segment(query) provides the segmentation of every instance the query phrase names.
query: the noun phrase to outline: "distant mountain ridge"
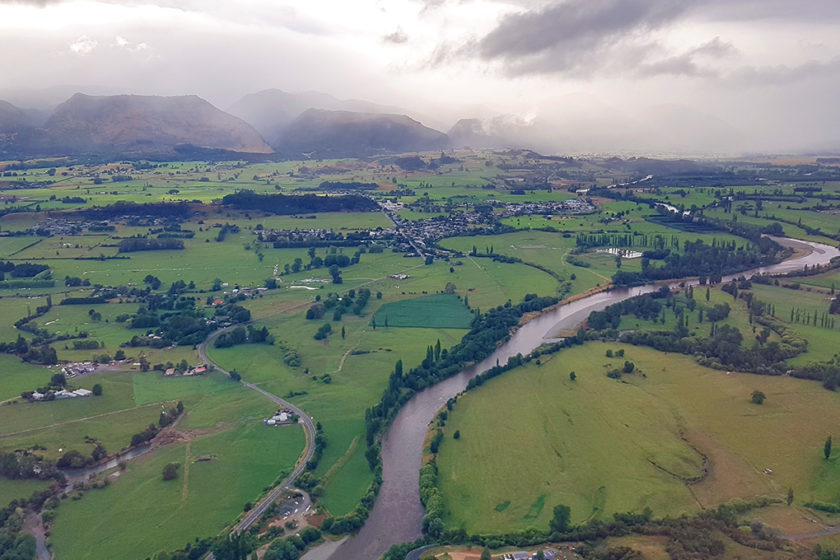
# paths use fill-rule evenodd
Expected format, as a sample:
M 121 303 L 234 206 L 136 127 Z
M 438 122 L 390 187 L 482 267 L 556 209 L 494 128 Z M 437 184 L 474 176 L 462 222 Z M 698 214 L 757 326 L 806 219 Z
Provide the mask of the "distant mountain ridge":
M 276 90 L 266 90 L 243 97 L 230 108 L 233 114 L 222 111 L 198 96 L 91 95 L 76 93 L 59 105 L 44 118 L 0 100 L 0 153 L 15 157 L 46 155 L 79 155 L 103 157 L 201 157 L 224 158 L 227 152 L 250 154 L 254 157 L 291 158 L 369 157 L 383 154 L 441 150 L 465 147 L 478 149 L 528 147 L 527 138 L 536 131 L 531 124 L 509 114 L 486 120 L 461 119 L 446 134 L 407 116 L 403 110 L 362 100 L 342 100 L 326 94 L 312 92 L 294 94 Z
M 377 114 L 343 111 L 332 111 L 317 109 L 308 109 L 290 123 L 275 147 L 278 153 L 292 157 L 310 154 L 314 157 L 336 157 L 365 156 L 381 153 L 438 150 L 450 147 L 449 139 L 446 134 L 425 126 L 405 115 L 389 114 Z
M 0 133 L 14 133 L 33 126 L 33 124 L 29 116 L 22 110 L 8 102 L 0 100 Z
M 198 96 L 161 97 L 132 95 L 92 96 L 78 93 L 59 106 L 44 125 L 46 144 L 53 147 L 74 147 L 76 151 L 154 152 L 170 150 L 179 144 L 189 144 L 200 147 L 252 153 L 271 153 L 271 149 L 251 126 L 241 120 L 218 109 Z
M 229 112 L 247 122 L 260 132 L 269 144 L 276 148 L 284 143 L 287 128 L 308 109 L 315 109 L 373 114 L 405 114 L 405 110 L 397 107 L 382 105 L 367 101 L 354 99 L 343 100 L 321 92 L 290 93 L 277 89 L 269 89 L 245 96 L 229 107 Z
M 288 94 L 279 90 L 267 90 L 244 98 L 232 109 L 258 126 L 253 126 L 240 117 L 222 111 L 203 99 L 195 95 L 169 97 L 134 95 L 95 96 L 77 93 L 58 106 L 40 127 L 35 125 L 38 121 L 24 111 L 7 102 L 0 102 L 0 152 L 16 156 L 53 155 L 146 156 L 165 157 L 205 151 L 209 157 L 223 157 L 225 152 L 273 155 L 277 157 L 364 157 L 378 154 L 447 149 L 452 145 L 447 135 L 405 115 L 397 113 L 400 109 L 358 100 L 340 100 L 325 94 Z M 308 107 L 311 103 L 344 109 L 325 109 Z

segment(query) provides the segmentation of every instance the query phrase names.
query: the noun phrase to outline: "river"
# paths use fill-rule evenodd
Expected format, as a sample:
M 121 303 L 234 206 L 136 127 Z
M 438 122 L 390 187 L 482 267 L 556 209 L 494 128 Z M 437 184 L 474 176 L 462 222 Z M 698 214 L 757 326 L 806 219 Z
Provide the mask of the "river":
M 438 411 L 448 400 L 463 391 L 470 379 L 497 364 L 504 364 L 511 357 L 520 353 L 525 355 L 553 338 L 555 333 L 575 328 L 591 313 L 628 298 L 657 290 L 662 284 L 650 284 L 637 287 L 600 292 L 558 307 L 535 318 L 517 330 L 510 339 L 486 359 L 415 395 L 401 410 L 390 427 L 382 443 L 383 483 L 369 517 L 359 533 L 346 541 L 336 549 L 328 550 L 319 547 L 304 555 L 302 560 L 376 560 L 394 544 L 414 541 L 422 536 L 421 526 L 424 509 L 419 498 L 419 472 L 421 465 L 423 443 L 428 426 Z M 724 282 L 738 276 L 759 273 L 783 273 L 801 269 L 806 265 L 826 264 L 831 258 L 840 256 L 840 250 L 826 245 L 784 238 L 773 238 L 778 242 L 797 251 L 794 257 L 781 263 L 725 277 Z M 684 285 L 697 284 L 697 280 L 684 282 Z

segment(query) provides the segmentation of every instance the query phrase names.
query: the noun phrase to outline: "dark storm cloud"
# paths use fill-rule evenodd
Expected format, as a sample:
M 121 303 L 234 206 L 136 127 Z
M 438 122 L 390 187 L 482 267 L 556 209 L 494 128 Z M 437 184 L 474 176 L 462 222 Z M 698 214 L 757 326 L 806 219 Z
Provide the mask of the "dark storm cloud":
M 706 62 L 698 62 L 698 58 L 722 57 L 734 50 L 730 45 L 716 39 L 699 48 L 683 52 L 669 52 L 652 37 L 652 33 L 676 23 L 693 19 L 737 22 L 748 19 L 758 20 L 777 19 L 789 23 L 827 23 L 840 21 L 840 0 L 805 0 L 794 3 L 787 0 L 565 0 L 507 15 L 502 18 L 494 29 L 479 39 L 470 41 L 459 47 L 444 45 L 438 49 L 435 61 L 443 62 L 456 57 L 476 58 L 489 62 L 500 63 L 509 75 L 540 74 L 565 74 L 578 77 L 591 75 L 605 69 L 643 76 L 668 75 L 713 76 L 719 73 Z
M 590 49 L 609 42 L 630 31 L 655 28 L 675 18 L 686 10 L 687 4 L 678 0 L 572 0 L 549 6 L 541 10 L 509 15 L 503 18 L 499 26 L 478 42 L 478 53 L 485 59 L 507 58 L 534 55 L 551 50 L 570 53 Z
M 679 66 L 696 73 L 697 68 L 691 69 L 693 54 L 682 54 L 682 59 L 656 65 L 656 61 L 674 55 L 668 52 L 651 62 L 650 56 L 664 49 L 646 37 L 650 32 L 671 23 L 686 12 L 691 4 L 680 0 L 570 0 L 538 9 L 504 16 L 496 28 L 473 44 L 460 48 L 459 53 L 491 62 L 501 62 L 511 75 L 561 73 L 577 76 L 587 76 L 606 67 L 622 70 L 634 69 L 643 64 L 650 64 L 645 70 L 646 74 L 676 73 Z

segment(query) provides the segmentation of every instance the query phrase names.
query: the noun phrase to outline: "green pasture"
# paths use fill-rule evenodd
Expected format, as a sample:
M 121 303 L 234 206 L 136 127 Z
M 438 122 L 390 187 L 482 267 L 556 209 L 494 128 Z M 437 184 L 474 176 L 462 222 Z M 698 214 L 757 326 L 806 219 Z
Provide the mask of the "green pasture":
M 840 271 L 835 269 L 817 275 L 809 276 L 793 279 L 788 282 L 797 282 L 803 285 L 809 286 L 813 286 L 817 288 L 825 288 L 829 290 L 829 292 L 833 289 L 837 292 L 840 287 Z
M 447 525 L 473 532 L 494 532 L 547 526 L 554 505 L 562 503 L 571 507 L 573 522 L 610 517 L 613 512 L 640 511 L 649 506 L 657 516 L 694 512 L 736 498 L 766 495 L 782 497 L 793 487 L 797 503 L 813 500 L 833 501 L 840 490 L 840 462 L 823 460 L 821 445 L 838 420 L 838 395 L 825 390 L 817 383 L 789 378 L 728 373 L 699 367 L 690 357 L 660 353 L 647 348 L 589 343 L 507 373 L 461 398 L 449 416 L 438 460 L 439 482 L 448 512 Z M 607 369 L 621 366 L 626 359 L 635 362 L 636 372 L 617 381 L 605 376 Z M 703 462 L 700 452 L 709 457 L 710 475 L 689 487 L 679 478 L 700 476 Z M 749 403 L 752 390 L 761 390 L 768 396 L 763 406 Z M 606 358 L 607 349 L 625 348 L 624 358 Z M 570 381 L 569 372 L 576 371 L 577 381 Z
M 303 432 L 298 428 L 267 428 L 258 421 L 247 425 L 194 439 L 188 444 L 181 443 L 165 447 L 152 455 L 135 460 L 107 489 L 88 491 L 80 501 L 68 500 L 62 503 L 52 529 L 51 541 L 57 557 L 95 560 L 112 558 L 143 559 L 164 550 L 180 548 L 195 538 L 218 534 L 240 514 L 246 501 L 256 501 L 265 489 L 291 470 L 303 445 Z M 177 480 L 162 481 L 161 470 L 169 461 L 180 464 Z M 197 462 L 198 457 L 213 457 L 210 461 Z
M 103 396 L 59 400 L 48 402 L 27 402 L 20 399 L 0 406 L 0 448 L 7 450 L 27 448 L 36 445 L 44 446 L 43 455 L 53 458 L 60 456 L 59 448 L 65 451 L 72 448 L 88 453 L 93 447 L 83 441 L 86 435 L 99 439 L 111 454 L 128 445 L 132 434 L 140 431 L 158 419 L 160 408 L 154 405 L 137 406 L 133 400 L 131 374 L 111 373 L 88 376 L 81 379 L 75 378 L 69 381 L 72 387 L 91 389 L 96 382 L 103 386 Z M 49 382 L 49 370 L 45 370 L 37 383 L 27 387 L 29 391 Z
M 33 390 L 37 387 L 48 383 L 53 371 L 44 367 L 30 364 L 23 362 L 16 356 L 5 354 L 0 354 L 0 401 L 18 397 L 22 392 Z
M 223 349 L 212 348 L 211 357 L 226 369 L 236 369 L 245 379 L 281 396 L 286 396 L 322 424 L 328 443 L 316 474 L 327 478 L 322 503 L 333 514 L 340 515 L 351 510 L 369 485 L 372 476 L 364 456 L 364 409 L 377 403 L 397 360 L 402 359 L 407 369 L 423 360 L 427 347 L 440 339 L 442 348 L 447 348 L 459 342 L 465 331 L 456 329 L 390 328 L 378 327 L 374 330 L 369 324 L 369 318 L 347 314 L 341 323 L 333 323 L 333 334 L 325 341 L 316 341 L 311 337 L 323 321 L 306 321 L 302 308 L 294 316 L 278 316 L 262 321 L 277 338 L 276 345 L 244 345 Z M 283 363 L 281 343 L 296 350 L 302 358 L 301 366 L 293 369 Z M 343 340 L 340 335 L 341 325 L 345 327 L 346 335 Z M 330 383 L 323 381 L 324 374 L 329 374 Z
M 7 342 L 13 342 L 19 336 L 26 338 L 30 337 L 29 333 L 19 330 L 14 327 L 14 323 L 18 320 L 36 313 L 37 307 L 46 305 L 46 298 L 38 296 L 18 296 L 7 296 L 0 298 L 0 309 L 2 309 L 3 319 L 0 323 L 0 341 Z
M 11 480 L 4 477 L 0 477 L 0 502 L 5 508 L 13 499 L 28 499 L 34 492 L 43 490 L 49 488 L 53 480 L 48 480 L 27 479 L 23 480 Z
M 717 325 L 728 325 L 739 329 L 744 338 L 742 346 L 748 347 L 755 343 L 755 336 L 762 327 L 755 322 L 751 323 L 747 304 L 742 298 L 734 299 L 718 287 L 708 288 L 710 300 L 706 300 L 707 286 L 695 286 L 693 291 L 696 308 L 690 312 L 686 306 L 688 300 L 683 296 L 678 297 L 677 310 L 669 308 L 664 309 L 664 324 L 662 320 L 663 315 L 654 320 L 639 319 L 631 314 L 623 317 L 618 327 L 619 331 L 632 330 L 671 331 L 677 327 L 678 310 L 684 315 L 689 331 L 703 337 L 708 337 L 711 326 L 707 313 L 712 306 L 723 303 L 730 305 L 730 314 L 726 319 L 719 321 Z M 810 362 L 830 360 L 837 352 L 836 343 L 840 326 L 830 328 L 790 321 L 790 312 L 793 307 L 800 309 L 803 313 L 820 314 L 827 310 L 826 295 L 804 290 L 793 290 L 775 286 L 767 286 L 754 283 L 751 289 L 757 299 L 775 306 L 775 317 L 786 327 L 808 341 L 807 351 L 788 360 L 792 366 L 801 366 Z M 781 338 L 775 333 L 770 334 L 768 341 L 781 342 Z M 701 309 L 704 316 L 703 322 L 699 322 Z M 795 282 L 795 278 L 784 282 Z
M 31 245 L 42 242 L 42 239 L 34 236 L 21 236 L 19 237 L 0 237 L 0 258 L 6 259 L 11 258 Z
M 711 217 L 723 220 L 730 220 L 734 219 L 739 222 L 757 225 L 762 227 L 771 225 L 776 221 L 771 218 L 768 218 L 763 215 L 756 217 L 751 213 L 744 215 L 733 211 L 732 213 L 725 213 L 722 208 L 706 209 L 705 214 Z M 833 245 L 838 242 L 823 236 L 809 234 L 803 229 L 795 225 L 785 223 L 781 223 L 785 235 L 789 237 Z M 808 212 L 802 212 L 803 217 Z
M 372 320 L 377 326 L 402 327 L 445 328 L 468 329 L 474 317 L 473 313 L 466 307 L 460 297 L 453 294 L 439 294 L 413 299 L 402 300 L 385 304 L 378 309 Z

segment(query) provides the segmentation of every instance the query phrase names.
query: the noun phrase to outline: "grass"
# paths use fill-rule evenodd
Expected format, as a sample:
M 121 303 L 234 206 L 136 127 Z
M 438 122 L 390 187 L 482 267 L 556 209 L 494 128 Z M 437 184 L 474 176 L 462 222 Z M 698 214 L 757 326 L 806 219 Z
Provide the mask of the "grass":
M 560 502 L 570 506 L 574 523 L 650 506 L 656 516 L 692 513 L 732 499 L 763 495 L 783 496 L 793 487 L 797 503 L 813 500 L 833 501 L 840 491 L 840 460 L 823 460 L 822 443 L 840 417 L 837 395 L 812 382 L 783 377 L 732 374 L 700 367 L 689 357 L 660 353 L 646 348 L 590 343 L 501 376 L 462 398 L 450 415 L 439 457 L 440 485 L 449 514 L 448 525 L 472 532 L 491 532 L 547 526 L 552 507 Z M 605 371 L 630 359 L 643 374 L 624 375 L 622 382 L 606 378 Z M 710 457 L 710 475 L 690 489 L 675 476 L 690 477 L 700 475 L 703 462 L 699 452 Z M 761 407 L 748 402 L 753 390 L 761 390 L 769 397 Z M 625 348 L 625 358 L 604 358 L 605 349 Z M 545 496 L 546 507 L 535 517 L 533 505 Z M 569 381 L 569 370 L 576 370 L 577 382 Z M 462 434 L 458 441 L 451 437 L 456 429 Z
M 388 303 L 380 307 L 372 319 L 379 326 L 404 327 L 468 329 L 474 317 L 473 313 L 466 307 L 460 297 L 453 294 L 437 294 L 413 299 L 409 299 Z
M 50 487 L 52 480 L 38 480 L 34 479 L 18 480 L 10 480 L 0 476 L 0 507 L 4 507 L 10 503 L 13 499 L 28 499 L 34 492 L 43 490 Z
M 0 307 L 3 311 L 4 320 L 0 325 L 0 341 L 7 342 L 14 342 L 20 334 L 26 338 L 30 338 L 29 334 L 18 330 L 14 327 L 14 323 L 19 319 L 26 317 L 35 313 L 38 306 L 46 305 L 46 298 L 40 297 L 4 297 L 0 299 Z
M 352 509 L 372 479 L 364 455 L 364 410 L 378 401 L 397 358 L 410 369 L 439 338 L 444 349 L 459 341 L 473 316 L 454 295 L 441 295 L 448 283 L 473 308 L 485 309 L 520 300 L 528 293 L 568 296 L 607 282 L 617 269 L 614 257 L 590 253 L 579 256 L 591 267 L 573 267 L 566 261 L 578 232 L 662 234 L 683 241 L 699 237 L 646 221 L 647 205 L 604 200 L 597 213 L 585 216 L 515 217 L 504 222 L 522 231 L 503 235 L 445 239 L 441 245 L 468 253 L 473 245 L 527 261 L 509 264 L 471 256 L 436 261 L 430 265 L 398 253 L 362 254 L 360 263 L 342 270 L 343 285 L 327 284 L 317 291 L 288 289 L 306 278 L 330 278 L 325 269 L 281 275 L 282 287 L 245 302 L 258 326 L 266 325 L 279 342 L 274 346 L 252 345 L 210 350 L 214 358 L 275 394 L 287 396 L 322 423 L 329 442 L 316 474 L 324 479 L 323 507 L 337 516 Z M 253 450 L 272 447 L 250 428 L 275 408 L 270 401 L 218 374 L 199 378 L 164 378 L 158 374 L 104 373 L 74 382 L 83 387 L 102 382 L 106 393 L 98 399 L 0 406 L 0 449 L 44 445 L 48 457 L 57 457 L 58 449 L 77 448 L 87 453 L 86 434 L 101 439 L 112 452 L 124 446 L 132 434 L 156 419 L 161 405 L 182 400 L 187 410 L 177 428 L 202 436 L 191 442 L 191 457 L 204 445 L 219 461 L 191 465 L 191 481 L 213 488 L 233 486 L 233 492 L 171 495 L 158 479 L 163 461 L 185 461 L 186 447 L 181 443 L 141 460 L 109 488 L 61 506 L 55 537 L 61 557 L 123 557 L 122 550 L 138 550 L 138 558 L 155 554 L 159 534 L 164 547 L 181 546 L 192 537 L 213 534 L 260 492 L 255 479 L 240 487 L 240 478 L 248 479 L 253 461 L 261 481 L 269 476 Z M 149 234 L 149 227 L 116 224 L 116 231 L 47 237 L 0 237 L 0 258 L 41 262 L 51 265 L 56 288 L 2 290 L 0 342 L 18 337 L 12 323 L 44 304 L 44 294 L 52 294 L 54 309 L 34 322 L 51 333 L 65 334 L 83 330 L 105 346 L 98 350 L 72 350 L 72 341 L 53 344 L 62 360 L 88 360 L 96 354 L 112 354 L 135 333 L 114 318 L 137 310 L 138 302 L 83 306 L 57 306 L 64 296 L 88 296 L 91 289 L 65 290 L 65 275 L 104 285 L 142 284 L 147 273 L 159 277 L 164 292 L 174 280 L 195 281 L 193 296 L 203 302 L 215 278 L 240 286 L 262 286 L 277 264 L 281 272 L 297 258 L 309 262 L 305 249 L 278 249 L 256 242 L 257 228 L 361 230 L 392 227 L 384 213 L 321 213 L 303 216 L 278 216 L 207 206 L 183 228 L 195 231 L 195 238 L 185 240 L 185 250 L 132 253 L 119 260 L 75 260 L 114 254 L 120 237 Z M 58 181 L 48 187 L 15 188 L 20 204 L 49 210 L 74 209 L 117 202 L 212 201 L 243 187 L 263 194 L 315 188 L 322 180 L 355 180 L 408 186 L 416 195 L 400 198 L 407 204 L 425 195 L 444 208 L 447 202 L 562 200 L 574 196 L 562 189 L 527 191 L 523 197 L 501 187 L 498 178 L 518 174 L 509 167 L 528 157 L 457 153 L 461 161 L 432 171 L 407 172 L 373 161 L 339 160 L 253 164 L 246 167 L 238 162 L 172 162 L 141 170 L 119 163 L 69 168 L 63 162 L 45 162 L 43 168 L 20 171 L 16 181 Z M 362 287 L 382 293 L 382 299 L 372 298 L 361 316 L 346 314 L 325 342 L 311 337 L 320 322 L 305 321 L 304 312 L 317 296 Z M 673 436 L 674 421 L 666 405 L 642 399 L 650 405 L 639 412 L 635 400 L 614 394 L 631 425 L 662 417 L 655 433 L 666 450 L 664 462 L 682 454 L 686 473 L 696 466 L 694 453 Z M 542 525 L 557 498 L 556 490 L 535 484 L 530 495 L 500 497 L 489 505 L 494 515 Z M 0 401 L 44 383 L 51 372 L 0 355 Z M 628 492 L 611 484 L 587 490 L 589 513 L 606 511 L 616 503 L 629 503 Z M 143 351 L 152 363 L 198 361 L 192 347 L 125 349 L 132 358 Z M 796 326 L 811 342 L 807 360 L 833 347 L 833 331 Z M 44 219 L 43 213 L 23 212 L 0 217 L 2 232 L 20 232 Z M 691 189 L 682 197 L 673 188 L 663 190 L 676 203 L 703 205 L 713 200 L 712 189 Z M 584 163 L 581 172 L 604 186 L 617 180 L 595 164 Z M 735 305 L 728 323 L 740 327 L 748 340 L 750 324 L 740 307 Z M 834 216 L 806 214 L 802 222 L 829 230 Z M 284 364 L 280 341 L 300 354 L 300 368 Z M 288 464 L 303 447 L 300 438 L 288 444 L 278 464 Z M 679 504 L 685 491 L 668 486 L 658 501 Z M 217 243 L 218 224 L 236 224 L 242 230 Z M 622 433 L 619 425 L 591 429 L 611 442 Z M 132 181 L 112 183 L 106 173 L 114 170 L 134 176 Z M 74 205 L 49 200 L 51 194 L 86 198 Z M 408 219 L 426 219 L 437 215 L 405 209 L 399 213 Z M 638 270 L 641 261 L 624 259 L 621 270 Z M 511 462 L 511 469 L 528 469 L 530 458 Z M 829 286 L 829 275 L 802 281 Z M 107 179 L 103 185 L 91 184 L 95 172 Z M 102 313 L 102 321 L 91 321 L 89 309 Z M 732 299 L 714 291 L 712 303 Z M 592 470 L 607 473 L 607 458 Z M 668 312 L 664 328 L 673 328 L 673 312 Z M 531 230 L 548 226 L 569 234 Z M 803 236 L 802 229 L 786 225 L 785 230 Z M 402 281 L 389 277 L 397 272 L 411 276 Z M 592 411 L 604 407 L 590 395 Z M 765 213 L 783 211 L 767 202 Z M 55 177 L 47 175 L 48 165 L 57 165 Z M 97 507 L 109 524 L 98 524 Z M 528 397 L 515 395 L 525 410 Z M 791 220 L 800 210 L 783 210 Z M 703 238 L 733 239 L 721 233 Z M 350 256 L 356 248 L 337 249 Z M 788 296 L 783 290 L 765 297 Z M 616 384 L 604 388 L 611 396 Z
M 367 325 L 369 318 L 346 315 L 343 321 L 347 334 L 345 340 L 335 333 L 324 342 L 313 340 L 312 335 L 321 322 L 305 321 L 302 308 L 293 316 L 279 316 L 262 322 L 278 337 L 278 343 L 273 346 L 259 345 L 244 345 L 223 349 L 212 348 L 210 356 L 223 367 L 236 368 L 245 380 L 256 383 L 267 390 L 281 396 L 295 394 L 290 399 L 322 424 L 328 443 L 316 474 L 321 477 L 329 474 L 321 502 L 332 514 L 340 515 L 352 509 L 370 483 L 372 476 L 364 456 L 364 441 L 357 441 L 364 433 L 364 410 L 378 401 L 397 360 L 402 359 L 406 365 L 419 363 L 425 355 L 426 347 L 440 340 L 442 347 L 447 348 L 459 341 L 465 331 L 458 329 L 428 329 L 372 328 Z M 303 361 L 299 368 L 291 368 L 284 364 L 279 341 L 299 351 Z M 321 380 L 326 373 L 330 374 L 330 384 Z M 341 330 L 334 324 L 333 331 Z
M 25 363 L 15 356 L 0 353 L 0 401 L 15 398 L 25 391 L 30 391 L 49 382 L 52 372 L 45 368 Z
M 215 373 L 208 376 L 192 377 L 165 377 L 156 371 L 142 374 L 136 374 L 132 376 L 135 402 L 139 405 L 176 399 L 181 399 L 189 396 L 202 395 L 210 395 L 221 392 L 241 391 L 241 387 L 222 374 Z
M 62 502 L 52 529 L 51 541 L 57 557 L 93 560 L 114 558 L 143 559 L 162 551 L 180 548 L 195 538 L 220 533 L 242 511 L 244 502 L 256 500 L 264 488 L 291 470 L 303 445 L 303 434 L 300 428 L 267 428 L 259 421 L 244 426 L 195 439 L 188 446 L 184 443 L 169 446 L 149 457 L 132 462 L 130 468 L 105 489 L 89 491 L 82 500 Z M 180 464 L 178 480 L 165 482 L 161 477 L 162 467 L 171 461 Z M 213 456 L 211 461 L 195 462 L 201 456 Z
M 114 453 L 127 446 L 132 435 L 157 421 L 161 408 L 155 404 L 136 405 L 133 398 L 131 374 L 110 373 L 95 375 L 72 381 L 73 385 L 90 389 L 96 382 L 103 386 L 103 396 L 45 402 L 26 402 L 8 403 L 0 407 L 0 449 L 7 450 L 28 448 L 36 445 L 45 448 L 41 451 L 45 457 L 54 459 L 71 448 L 87 454 L 94 448 L 85 442 L 85 437 L 90 436 L 101 441 L 109 452 Z

